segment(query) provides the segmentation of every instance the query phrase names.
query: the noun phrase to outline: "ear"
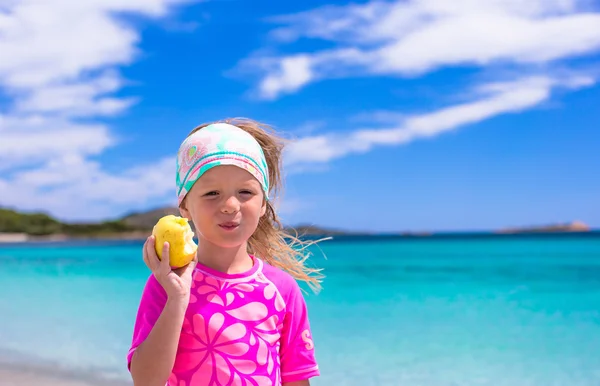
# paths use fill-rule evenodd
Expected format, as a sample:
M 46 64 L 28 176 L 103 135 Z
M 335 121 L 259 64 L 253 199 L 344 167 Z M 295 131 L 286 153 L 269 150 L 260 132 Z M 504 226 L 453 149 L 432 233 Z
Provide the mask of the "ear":
M 263 203 L 261 208 L 260 217 L 263 217 L 266 213 L 267 206 L 268 204 L 266 200 L 263 200 Z
M 180 213 L 182 217 L 186 218 L 190 221 L 192 221 L 191 215 L 190 213 L 185 206 L 185 202 L 183 202 L 179 208 Z

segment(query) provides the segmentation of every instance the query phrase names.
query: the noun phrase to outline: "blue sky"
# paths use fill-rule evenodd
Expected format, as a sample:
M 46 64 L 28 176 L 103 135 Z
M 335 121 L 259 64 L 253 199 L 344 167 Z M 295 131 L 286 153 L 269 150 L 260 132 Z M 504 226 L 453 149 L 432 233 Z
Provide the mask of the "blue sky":
M 234 116 L 244 116 L 270 123 L 293 140 L 285 153 L 286 191 L 279 204 L 283 222 L 370 231 L 451 231 L 492 229 L 580 220 L 600 229 L 600 150 L 600 85 L 600 11 L 598 2 L 567 0 L 494 0 L 489 2 L 428 0 L 347 3 L 239 1 L 141 0 L 122 2 L 101 0 L 65 1 L 50 6 L 36 0 L 0 4 L 0 205 L 25 210 L 42 210 L 67 221 L 84 221 L 114 218 L 128 212 L 175 204 L 174 158 L 179 142 L 199 123 Z

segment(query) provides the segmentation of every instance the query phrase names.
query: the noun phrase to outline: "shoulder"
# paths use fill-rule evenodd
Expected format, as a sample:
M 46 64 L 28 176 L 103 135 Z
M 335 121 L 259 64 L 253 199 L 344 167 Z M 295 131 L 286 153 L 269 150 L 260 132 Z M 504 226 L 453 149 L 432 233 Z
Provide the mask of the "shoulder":
M 266 279 L 274 285 L 277 289 L 284 299 L 288 299 L 289 297 L 301 292 L 299 285 L 295 278 L 287 272 L 277 267 L 272 266 L 263 260 L 263 267 L 262 272 Z

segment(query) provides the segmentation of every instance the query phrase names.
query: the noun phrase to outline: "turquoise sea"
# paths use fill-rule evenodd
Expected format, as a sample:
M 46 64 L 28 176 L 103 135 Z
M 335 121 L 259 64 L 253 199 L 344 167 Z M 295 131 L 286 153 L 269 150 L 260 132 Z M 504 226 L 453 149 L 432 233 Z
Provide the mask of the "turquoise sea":
M 318 386 L 412 385 L 417 386 L 600 386 L 600 233 L 584 235 L 409 238 L 381 237 L 327 241 L 320 244 L 326 260 L 316 251 L 313 263 L 325 268 L 324 290 L 319 294 L 306 295 L 322 375 L 311 383 Z M 71 370 L 95 373 L 110 378 L 128 379 L 125 360 L 140 294 L 148 273 L 141 259 L 141 242 L 105 241 L 0 245 L 0 361 L 47 364 Z

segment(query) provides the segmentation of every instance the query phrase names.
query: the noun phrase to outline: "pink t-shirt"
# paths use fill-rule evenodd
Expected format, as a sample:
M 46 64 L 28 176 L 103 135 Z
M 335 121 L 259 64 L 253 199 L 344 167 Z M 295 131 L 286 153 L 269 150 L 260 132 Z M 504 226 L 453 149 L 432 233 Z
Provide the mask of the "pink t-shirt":
M 224 385 L 273 386 L 288 382 L 303 380 L 319 375 L 305 302 L 298 284 L 291 275 L 254 257 L 253 267 L 246 273 L 229 275 L 198 264 L 193 273 L 190 301 L 183 324 L 174 366 L 167 385 L 188 386 L 213 386 Z M 166 293 L 154 276 L 150 275 L 143 292 L 134 328 L 132 344 L 127 356 L 128 366 L 137 346 L 145 340 L 161 313 L 167 299 Z

